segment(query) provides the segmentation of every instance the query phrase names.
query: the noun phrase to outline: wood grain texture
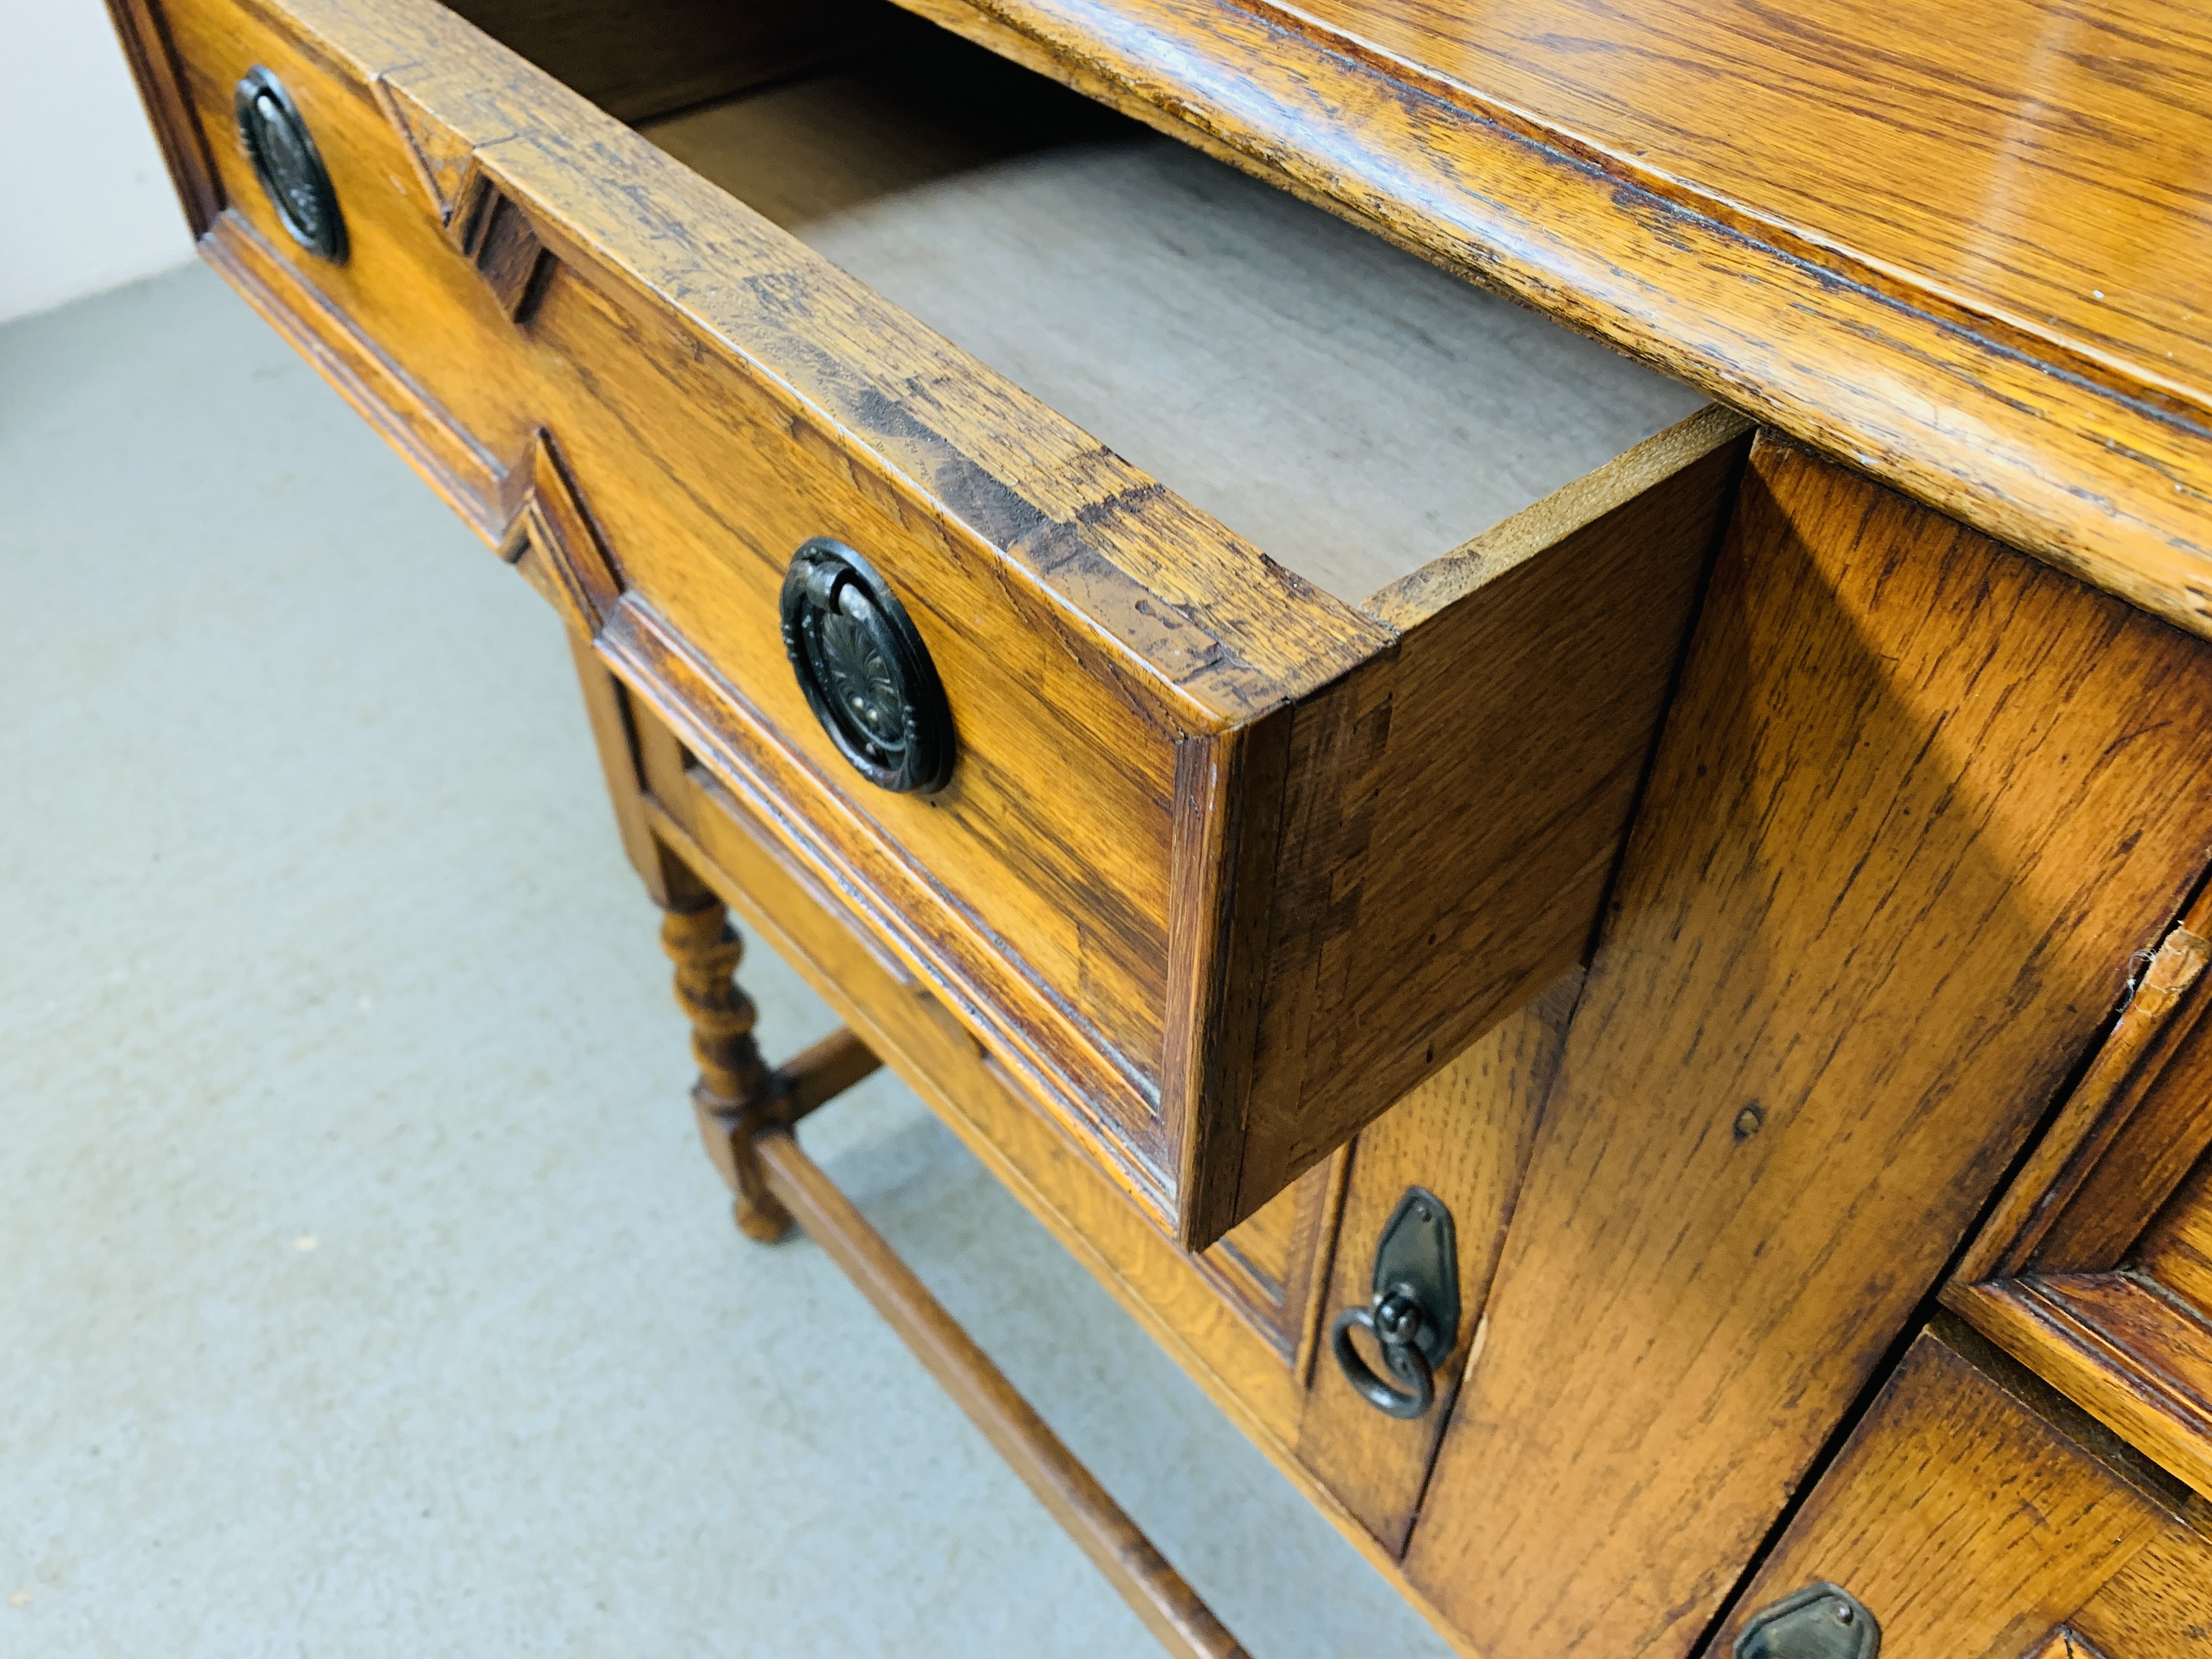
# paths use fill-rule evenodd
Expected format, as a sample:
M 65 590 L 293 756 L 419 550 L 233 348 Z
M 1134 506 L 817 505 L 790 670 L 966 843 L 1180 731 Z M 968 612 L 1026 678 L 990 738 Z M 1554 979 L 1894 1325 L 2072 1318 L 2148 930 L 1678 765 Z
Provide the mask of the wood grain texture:
M 1346 939 L 1359 925 L 1361 890 L 1386 761 L 1396 662 L 1385 653 L 1294 709 L 1285 735 L 1281 790 L 1265 816 L 1249 815 L 1255 835 L 1246 854 L 1266 874 L 1249 884 L 1252 898 L 1227 895 L 1242 953 L 1218 960 L 1233 977 L 1234 995 L 1222 998 L 1222 1012 L 1242 1044 L 1237 1053 L 1212 1061 L 1224 1085 L 1211 1096 L 1213 1121 L 1206 1133 L 1232 1154 L 1212 1161 L 1183 1236 L 1187 1245 L 1202 1243 L 1221 1226 L 1243 1218 L 1343 1141 L 1388 1101 L 1372 1099 L 1365 1079 L 1333 1069 L 1324 1079 L 1304 1069 L 1346 997 Z M 1297 1162 L 1273 1153 L 1269 1146 L 1293 1139 L 1311 1147 L 1312 1156 Z M 1316 1097 L 1331 1102 L 1331 1121 L 1298 1133 Z
M 862 0 L 759 0 L 736 6 L 713 0 L 656 0 L 611 8 L 600 0 L 451 0 L 452 9 L 620 120 L 643 120 L 841 58 L 900 31 L 886 26 L 885 8 Z
M 1756 445 L 1546 1116 L 1492 1297 L 1488 1344 L 1460 1399 L 1407 1560 L 1409 1572 L 1491 1659 L 1581 1651 L 1684 1653 L 2124 989 L 2130 957 L 2160 937 L 2197 881 L 2212 828 L 2204 707 L 2212 662 L 2196 641 L 1785 443 Z
M 1954 1291 L 1946 1301 L 1978 1329 L 2163 1468 L 2198 1492 L 2212 1498 L 2212 1324 L 2146 1276 L 2126 1273 L 2069 1274 L 2033 1273 Z
M 2205 1156 L 2135 1246 L 2135 1270 L 2195 1309 L 2212 1317 L 2212 1155 Z
M 1436 565 L 1376 595 L 1370 608 L 1402 631 L 1395 659 L 1365 671 L 1299 708 L 1275 887 L 1277 909 L 1240 1177 L 1239 1213 L 1316 1161 L 1584 957 L 1644 775 L 1709 560 L 1732 501 L 1749 432 L 1737 416 L 1710 407 L 1495 527 Z M 1299 763 L 1305 745 L 1335 745 L 1343 758 Z
M 2173 1522 L 2165 1493 L 2141 1490 L 2130 1475 L 2036 1408 L 2051 1403 L 2022 1378 L 1981 1368 L 1952 1340 L 1932 1331 L 1918 1337 L 1832 1468 L 1778 1543 L 1706 1654 L 1721 1659 L 1749 1614 L 1806 1584 L 1826 1580 L 1852 1591 L 1881 1621 L 1885 1654 L 1945 1656 L 1945 1659 L 2023 1659 Z
M 2152 1097 L 2100 1157 L 2086 1181 L 2036 1252 L 2037 1264 L 2046 1271 L 2083 1271 L 2116 1265 L 2130 1246 L 2138 1246 L 2146 1263 L 2160 1253 L 2162 1241 L 2176 1243 L 2208 1212 L 2203 1176 L 2212 1152 L 2212 1028 L 2198 1020 Z M 2212 1289 L 2186 1292 L 2197 1307 L 2212 1311 Z M 2183 1259 L 2178 1255 L 2160 1259 L 2180 1271 Z M 2168 1223 L 2156 1219 L 2171 1200 Z
M 1324 591 L 1354 604 L 1698 409 L 1699 394 L 1311 207 L 939 29 L 933 40 L 651 125 L 646 136 L 1054 408 Z
M 1316 6 L 1206 0 L 902 0 L 909 9 L 1048 71 L 1582 328 L 1970 523 L 2198 633 L 2212 632 L 2212 568 L 2203 506 L 2212 489 L 2212 376 L 2191 289 L 2207 223 L 2192 170 L 2203 145 L 2212 34 L 2173 0 L 2069 9 L 2027 0 L 1985 0 L 1967 18 L 1931 3 L 1871 12 L 1829 0 L 1806 16 L 1743 5 L 1620 8 L 1575 0 L 1514 9 L 1364 0 Z
M 1253 1323 L 1267 1334 L 1279 1356 L 1301 1383 L 1310 1376 L 1319 1323 L 1326 1315 L 1323 1298 L 1339 1226 L 1350 1158 L 1348 1147 L 1288 1188 L 1195 1259 L 1210 1280 L 1224 1295 L 1236 1300 Z
M 1167 1138 L 1180 1147 L 1179 1188 L 1184 1243 L 1202 1247 L 1241 1219 L 1237 1177 L 1243 1160 L 1271 921 L 1286 773 L 1297 760 L 1290 748 L 1297 714 L 1288 707 L 1263 720 L 1224 736 L 1187 738 L 1178 746 L 1171 851 L 1167 1030 L 1162 1091 Z
M 1281 1194 L 1194 1260 L 1218 1292 L 1234 1302 L 1269 1341 L 1285 1367 L 1300 1368 L 1334 1224 L 1334 1201 L 1341 1194 L 1334 1164 L 1316 1170 Z
M 2197 1659 L 2212 1651 L 2212 1545 L 2197 1529 L 2177 1525 L 2139 1553 L 2069 1620 L 2085 1647 L 2063 1659 Z
M 1038 1110 L 1033 1097 L 957 1029 L 929 1011 L 927 993 L 806 866 L 792 858 L 769 830 L 702 770 L 647 767 L 675 787 L 640 804 L 654 833 L 731 906 L 754 935 L 777 951 L 1109 1291 L 1293 1484 L 1449 1640 L 1454 1633 L 1364 1528 L 1300 1462 L 1294 1450 L 1304 1368 L 1286 1362 L 1271 1328 L 1224 1285 L 1226 1277 L 1186 1254 L 1102 1174 L 1080 1142 Z M 1322 1189 L 1310 1253 L 1292 1255 L 1326 1273 L 1327 1170 L 1311 1178 Z M 678 752 L 646 711 L 638 717 L 641 751 Z
M 2191 1133 L 2212 1075 L 2212 1030 L 2200 1032 L 2212 945 L 2196 928 L 2211 925 L 2202 895 L 2183 922 L 2167 934 L 2135 981 L 2124 1007 L 2057 1117 L 2041 1136 L 1953 1275 L 1955 1285 L 2016 1274 L 2035 1263 L 2057 1272 L 2115 1267 L 2212 1135 L 2212 1121 Z
M 1459 1261 L 1461 1322 L 1457 1344 L 1437 1371 L 1437 1401 L 1428 1414 L 1413 1422 L 1388 1418 L 1354 1393 L 1328 1352 L 1320 1355 L 1298 1426 L 1297 1455 L 1393 1555 L 1402 1553 L 1463 1371 L 1480 1345 L 1486 1302 L 1583 975 L 1577 968 L 1499 1024 L 1361 1132 L 1351 1152 L 1351 1172 L 1321 1320 L 1370 1301 L 1375 1249 L 1382 1229 L 1407 1188 L 1419 1184 L 1439 1198 L 1453 1218 Z
M 1107 1167 L 1195 1249 L 1249 1217 L 1436 1063 L 1580 953 L 1683 625 L 1707 525 L 1726 471 L 1676 433 L 1608 475 L 1644 478 L 1662 501 L 1634 547 L 1541 502 L 1506 533 L 1514 544 L 1433 618 L 1401 602 L 1436 698 L 1456 703 L 1469 672 L 1492 676 L 1455 782 L 1510 809 L 1446 818 L 1463 832 L 1368 856 L 1384 783 L 1425 757 L 1389 740 L 1397 630 L 1319 596 L 1002 381 L 427 0 L 390 0 L 365 13 L 313 0 L 173 0 L 193 103 L 211 133 L 246 62 L 277 69 L 329 150 L 354 249 L 340 267 L 288 259 L 249 180 L 210 238 L 223 259 L 650 701 L 864 911 L 1024 1080 L 1096 1137 Z M 953 703 L 962 751 L 951 787 L 930 798 L 889 796 L 852 781 L 782 665 L 775 599 L 788 550 L 825 531 L 865 550 L 915 611 Z M 1365 982 L 1436 927 L 1424 890 L 1483 919 L 1462 947 L 1487 970 L 1471 998 L 1447 977 L 1394 1000 Z M 1187 763 L 1218 741 L 1222 757 L 1287 745 L 1279 815 L 1270 759 L 1245 795 L 1200 789 Z M 1359 1043 L 1412 1061 L 1370 1066 L 1337 1037 L 1356 1014 Z M 1528 525 L 1559 530 L 1559 548 L 1535 548 Z
M 108 9 L 191 232 L 197 239 L 208 230 L 226 204 L 205 140 L 190 105 L 179 64 L 157 0 L 108 0 Z

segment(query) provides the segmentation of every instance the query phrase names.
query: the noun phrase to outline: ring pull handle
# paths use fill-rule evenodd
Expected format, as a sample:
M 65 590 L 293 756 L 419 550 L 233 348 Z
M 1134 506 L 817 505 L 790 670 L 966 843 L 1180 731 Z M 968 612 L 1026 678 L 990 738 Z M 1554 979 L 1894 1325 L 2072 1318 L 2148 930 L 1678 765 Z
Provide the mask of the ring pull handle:
M 1377 1297 L 1370 1307 L 1351 1307 L 1339 1313 L 1332 1329 L 1332 1351 L 1346 1380 L 1364 1400 L 1390 1417 L 1411 1420 L 1426 1414 L 1434 1401 L 1433 1370 L 1416 1340 L 1429 1322 L 1419 1301 L 1403 1288 Z M 1373 1371 L 1358 1353 L 1350 1334 L 1355 1327 L 1365 1329 L 1376 1339 L 1387 1370 L 1407 1387 L 1402 1393 Z
M 790 663 L 811 712 L 847 761 L 872 783 L 896 793 L 933 792 L 947 783 L 954 759 L 954 735 L 949 705 L 927 648 L 896 593 L 858 551 L 830 538 L 817 537 L 801 545 L 787 568 L 780 600 L 781 634 Z
M 1390 1417 L 1410 1421 L 1427 1414 L 1435 1402 L 1435 1373 L 1450 1353 L 1457 1339 L 1460 1313 L 1455 1245 L 1451 1218 L 1441 1200 L 1426 1189 L 1413 1186 L 1402 1195 L 1377 1240 L 1369 1304 L 1342 1310 L 1331 1324 L 1331 1350 L 1346 1381 L 1365 1401 Z M 1391 1381 L 1377 1374 L 1359 1352 L 1351 1335 L 1356 1328 L 1373 1337 Z

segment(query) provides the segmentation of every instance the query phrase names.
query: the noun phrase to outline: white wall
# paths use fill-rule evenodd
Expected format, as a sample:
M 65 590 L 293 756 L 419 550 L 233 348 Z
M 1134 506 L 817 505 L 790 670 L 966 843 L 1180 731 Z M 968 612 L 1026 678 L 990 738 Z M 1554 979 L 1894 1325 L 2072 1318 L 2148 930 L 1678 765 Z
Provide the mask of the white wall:
M 0 0 L 0 323 L 187 262 L 192 256 L 189 232 L 104 6 L 97 0 Z

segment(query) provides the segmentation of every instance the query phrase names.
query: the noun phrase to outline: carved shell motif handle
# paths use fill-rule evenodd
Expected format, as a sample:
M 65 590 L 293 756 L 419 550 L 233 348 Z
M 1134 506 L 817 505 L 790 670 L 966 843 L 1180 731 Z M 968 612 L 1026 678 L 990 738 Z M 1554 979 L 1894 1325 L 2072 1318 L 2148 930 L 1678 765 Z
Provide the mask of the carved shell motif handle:
M 829 538 L 813 538 L 799 548 L 787 569 L 781 595 L 781 632 L 787 653 L 808 705 L 847 760 L 869 781 L 891 792 L 931 792 L 942 787 L 951 776 L 955 745 L 950 708 L 928 652 L 900 601 L 877 572 L 854 550 Z

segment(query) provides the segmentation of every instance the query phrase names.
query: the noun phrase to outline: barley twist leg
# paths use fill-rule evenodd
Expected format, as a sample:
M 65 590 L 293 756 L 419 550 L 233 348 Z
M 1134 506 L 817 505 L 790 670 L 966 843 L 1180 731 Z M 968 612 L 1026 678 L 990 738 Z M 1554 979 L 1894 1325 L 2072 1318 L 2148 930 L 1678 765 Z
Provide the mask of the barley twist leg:
M 710 902 L 702 908 L 666 912 L 662 927 L 662 945 L 675 965 L 675 994 L 693 1029 L 692 1049 L 701 1072 L 692 1097 L 705 1148 L 733 1191 L 736 1224 L 750 1238 L 769 1243 L 782 1238 L 793 1224 L 790 1215 L 769 1190 L 751 1142 L 760 1128 L 775 1119 L 781 1107 L 776 1078 L 763 1060 L 753 1036 L 757 1011 L 733 978 L 744 945 L 720 903 Z

